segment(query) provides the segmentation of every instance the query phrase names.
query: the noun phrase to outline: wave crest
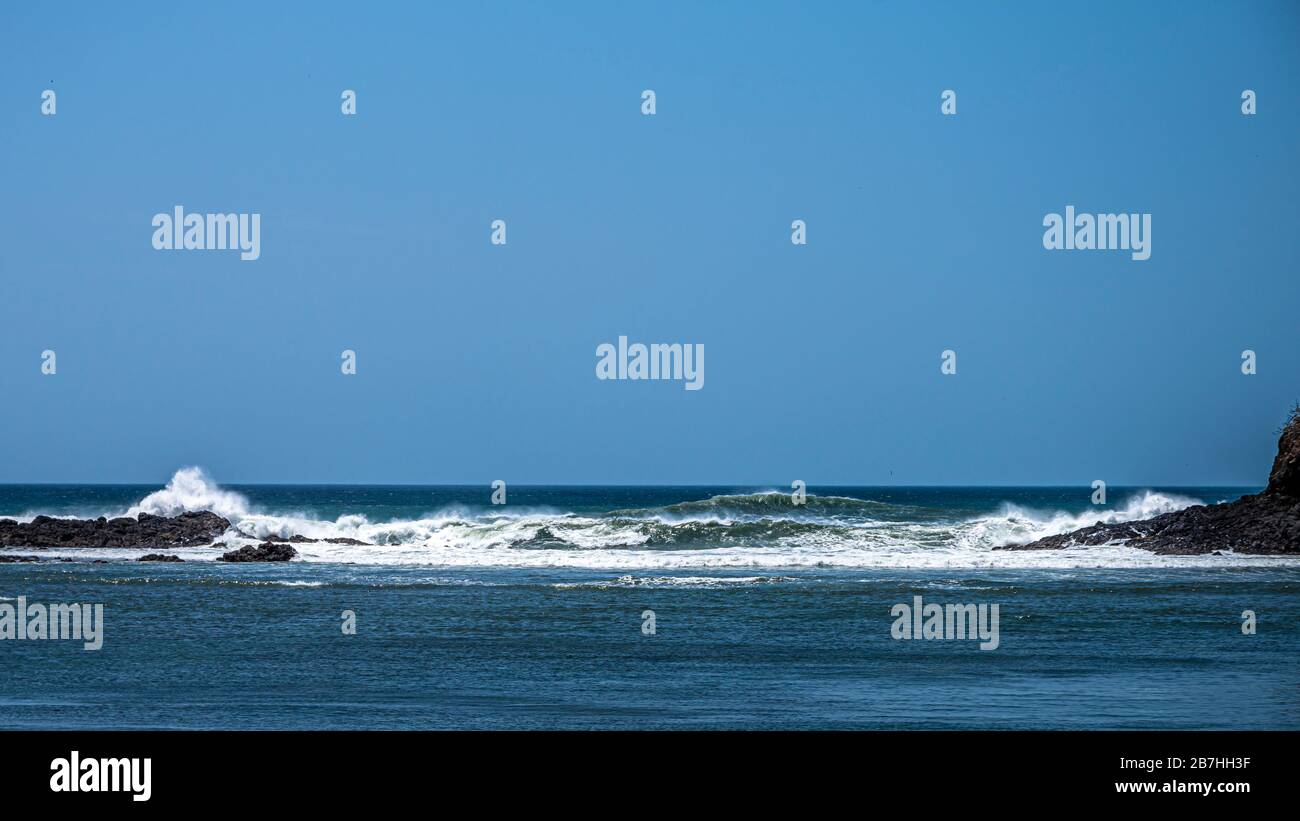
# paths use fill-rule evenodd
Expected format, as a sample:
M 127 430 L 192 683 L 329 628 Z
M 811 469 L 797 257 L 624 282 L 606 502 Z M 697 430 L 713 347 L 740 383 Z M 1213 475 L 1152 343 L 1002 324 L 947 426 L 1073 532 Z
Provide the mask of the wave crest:
M 166 486 L 145 496 L 127 513 L 171 516 L 207 509 L 230 520 L 233 528 L 221 537 L 227 549 L 272 538 L 306 537 L 296 546 L 305 561 L 446 566 L 680 568 L 703 567 L 969 567 L 1003 563 L 1039 564 L 1048 561 L 1150 561 L 1144 552 L 1131 547 L 1114 556 L 1094 547 L 1074 558 L 992 550 L 996 547 L 1024 542 L 1097 524 L 1140 520 L 1201 503 L 1187 496 L 1153 491 L 1137 492 L 1116 508 L 1098 507 L 1077 513 L 1035 509 L 1006 502 L 997 512 L 977 516 L 940 507 L 920 507 L 839 496 L 807 496 L 807 504 L 795 505 L 790 494 L 773 490 L 747 494 L 729 494 L 653 507 L 582 513 L 551 509 L 448 507 L 413 518 L 373 522 L 362 512 L 347 512 L 332 521 L 310 512 L 275 512 L 255 508 L 243 494 L 221 488 L 197 466 L 178 470 Z M 212 558 L 213 548 L 197 548 L 193 558 Z
M 163 489 L 150 494 L 128 510 L 125 515 L 135 517 L 142 513 L 170 517 L 189 512 L 209 511 L 232 521 L 246 516 L 250 510 L 248 500 L 239 493 L 222 489 L 203 472 L 202 468 L 190 466 L 178 470 Z
M 913 509 L 906 506 L 849 497 L 807 495 L 803 503 L 796 504 L 792 493 L 772 490 L 746 494 L 734 494 L 713 496 L 708 499 L 682 502 L 659 507 L 613 510 L 606 515 L 613 517 L 642 518 L 657 518 L 665 520 L 704 519 L 726 522 L 745 517 L 765 516 L 769 517 L 780 516 L 804 518 L 821 517 L 848 517 L 887 516 L 895 519 L 903 512 Z
M 977 543 L 998 546 L 1027 543 L 1031 541 L 1096 525 L 1138 521 L 1203 503 L 1190 497 L 1147 490 L 1129 499 L 1121 508 L 1100 508 L 1073 515 L 1064 511 L 1042 512 L 1007 503 L 997 515 L 978 519 L 973 522 L 967 535 Z

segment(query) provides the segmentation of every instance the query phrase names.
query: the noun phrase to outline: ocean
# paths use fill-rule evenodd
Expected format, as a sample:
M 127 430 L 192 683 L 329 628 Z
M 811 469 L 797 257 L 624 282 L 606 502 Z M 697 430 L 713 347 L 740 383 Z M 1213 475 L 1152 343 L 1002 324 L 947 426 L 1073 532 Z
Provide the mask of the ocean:
M 810 487 L 805 505 L 777 487 L 507 487 L 507 505 L 491 505 L 489 486 L 220 486 L 189 468 L 165 486 L 0 486 L 0 517 L 131 515 L 213 510 L 234 524 L 221 545 L 172 550 L 184 563 L 137 563 L 146 550 L 5 548 L 2 553 L 74 560 L 0 565 L 0 605 L 26 602 L 103 604 L 103 648 L 89 652 L 78 641 L 0 640 L 0 727 L 66 729 L 1300 729 L 1300 559 L 1241 555 L 1161 556 L 1122 546 L 1029 552 L 993 548 L 1103 521 L 1136 520 L 1193 504 L 1232 500 L 1257 488 L 1112 488 L 1106 506 L 1091 505 L 1091 488 L 990 488 Z M 899 637 L 898 607 L 919 604 L 997 607 L 997 647 L 983 650 L 978 639 Z M 229 564 L 212 561 L 232 547 L 295 534 L 317 539 L 350 537 L 370 544 L 297 543 L 298 557 L 289 563 Z

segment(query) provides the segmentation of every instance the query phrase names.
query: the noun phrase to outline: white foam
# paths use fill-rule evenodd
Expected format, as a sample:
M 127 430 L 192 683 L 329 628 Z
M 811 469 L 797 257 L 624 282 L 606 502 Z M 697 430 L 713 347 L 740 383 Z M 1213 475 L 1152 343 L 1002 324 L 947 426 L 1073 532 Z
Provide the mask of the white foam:
M 573 582 L 556 583 L 551 586 L 560 589 L 660 588 L 686 587 L 707 589 L 743 585 L 776 584 L 799 581 L 796 577 L 784 576 L 659 576 L 641 577 L 630 575 L 623 575 L 616 579 L 605 581 Z
M 664 515 L 660 509 L 622 512 L 615 516 L 581 515 L 548 509 L 470 510 L 454 506 L 410 520 L 375 522 L 356 512 L 328 521 L 305 514 L 256 510 L 243 495 L 220 488 L 197 467 L 179 470 L 165 488 L 148 495 L 127 512 L 170 516 L 208 509 L 231 520 L 233 528 L 219 539 L 225 546 L 167 550 L 187 560 L 213 560 L 228 550 L 270 538 L 355 539 L 368 544 L 349 545 L 320 542 L 294 545 L 300 561 L 438 567 L 572 568 L 610 570 L 750 569 L 761 572 L 786 568 L 1064 568 L 1300 565 L 1300 557 L 1243 556 L 1239 555 L 1163 556 L 1121 545 L 1037 551 L 1003 551 L 994 549 L 1096 524 L 1140 520 L 1200 503 L 1196 498 L 1152 491 L 1140 492 L 1119 509 L 1100 507 L 1076 514 L 1006 504 L 998 513 L 965 521 L 882 521 L 866 516 L 866 506 L 851 519 L 812 519 L 802 511 L 778 510 L 742 514 L 734 520 L 703 504 L 689 515 Z M 721 533 L 741 519 L 747 525 L 795 520 L 822 527 L 780 528 L 760 544 L 709 543 L 720 535 L 711 531 L 686 548 L 679 546 L 681 539 L 699 533 L 700 525 L 717 526 Z M 42 550 L 49 557 L 134 559 L 140 550 L 93 549 Z
M 172 517 L 188 512 L 209 511 L 231 520 L 247 515 L 249 508 L 248 500 L 238 493 L 221 489 L 198 467 L 186 467 L 177 471 L 164 489 L 151 493 L 126 512 L 126 516 L 137 517 L 141 513 Z
M 993 546 L 1025 543 L 1046 537 L 1065 533 L 1098 524 L 1109 524 L 1141 520 L 1184 509 L 1203 502 L 1190 497 L 1147 490 L 1132 498 L 1121 508 L 1111 508 L 1100 506 L 1077 515 L 1059 511 L 1051 512 L 1036 511 L 1007 503 L 997 515 L 976 519 L 962 538 L 972 543 Z

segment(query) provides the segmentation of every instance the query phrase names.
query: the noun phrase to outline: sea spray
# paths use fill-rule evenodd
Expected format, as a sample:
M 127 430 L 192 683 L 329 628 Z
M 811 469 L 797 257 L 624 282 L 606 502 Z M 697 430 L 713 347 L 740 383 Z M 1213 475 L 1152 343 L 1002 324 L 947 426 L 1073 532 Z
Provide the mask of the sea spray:
M 128 516 L 137 516 L 141 513 L 169 517 L 188 512 L 210 511 L 232 521 L 246 516 L 250 510 L 248 500 L 239 493 L 221 489 L 199 467 L 185 467 L 176 472 L 165 488 L 150 494 L 126 512 Z
M 171 551 L 187 561 L 214 559 L 223 552 L 268 540 L 301 537 L 296 545 L 302 562 L 443 567 L 564 567 L 633 570 L 750 569 L 766 573 L 784 568 L 1064 567 L 1157 566 L 1171 561 L 1138 549 L 1111 546 L 1028 555 L 993 549 L 1103 521 L 1133 521 L 1201 502 L 1190 494 L 1111 489 L 1112 506 L 1088 506 L 1088 488 L 1080 486 L 1074 501 L 1070 489 L 823 488 L 795 505 L 791 493 L 776 489 L 682 488 L 530 488 L 512 485 L 509 505 L 490 505 L 487 487 L 310 487 L 222 488 L 197 468 L 184 468 L 160 490 L 144 491 L 115 509 L 89 506 L 85 499 L 102 498 L 100 493 L 58 497 L 64 506 L 76 504 L 81 516 L 151 513 L 161 515 L 210 510 L 229 519 L 232 527 L 212 544 Z M 0 490 L 0 510 L 31 503 L 45 492 L 35 488 L 25 496 Z M 95 548 L 94 558 L 135 559 L 142 553 L 125 548 Z M 1199 564 L 1246 563 L 1244 557 L 1195 558 Z M 90 552 L 55 547 L 46 555 L 86 558 Z M 1212 502 L 1232 495 L 1211 490 L 1197 495 Z

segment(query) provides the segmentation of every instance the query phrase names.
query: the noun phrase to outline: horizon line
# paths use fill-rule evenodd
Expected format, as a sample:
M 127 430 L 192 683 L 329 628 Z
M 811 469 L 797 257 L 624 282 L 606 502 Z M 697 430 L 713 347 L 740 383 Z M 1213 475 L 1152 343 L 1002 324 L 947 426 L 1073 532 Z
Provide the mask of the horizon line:
M 573 482 L 546 484 L 507 482 L 507 487 L 530 488 L 768 488 L 776 492 L 785 492 L 780 486 L 770 483 L 718 482 L 696 483 L 605 483 Z M 397 488 L 464 488 L 491 487 L 492 482 L 399 483 L 347 482 L 216 482 L 217 487 L 374 487 Z M 1067 484 L 1039 483 L 1019 484 L 861 484 L 829 482 L 806 486 L 810 490 L 816 487 L 832 488 L 913 489 L 1010 489 L 1041 488 L 1045 489 L 1091 487 L 1091 483 Z M 1152 482 L 1107 482 L 1107 488 L 1146 488 L 1179 489 L 1210 488 L 1238 489 L 1265 488 L 1268 484 L 1229 484 L 1215 483 L 1179 484 Z M 0 487 L 154 487 L 165 488 L 170 483 L 124 482 L 0 482 Z

